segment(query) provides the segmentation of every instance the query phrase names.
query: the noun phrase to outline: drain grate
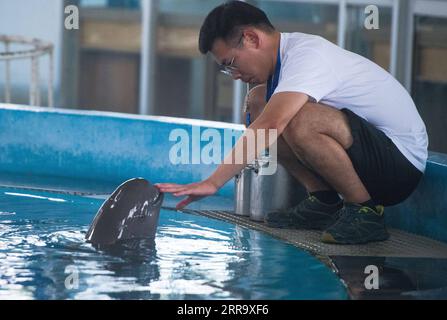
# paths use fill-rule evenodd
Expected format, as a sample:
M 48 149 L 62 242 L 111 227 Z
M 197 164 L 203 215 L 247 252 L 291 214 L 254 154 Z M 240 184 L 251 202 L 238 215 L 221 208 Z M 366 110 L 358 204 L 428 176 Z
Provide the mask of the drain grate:
M 332 256 L 365 256 L 372 257 L 376 256 L 385 257 L 407 257 L 430 258 L 447 258 L 447 244 L 431 239 L 395 229 L 389 229 L 391 237 L 386 241 L 360 245 L 343 245 L 325 244 L 320 241 L 321 232 L 317 231 L 288 229 L 270 228 L 263 223 L 250 220 L 248 217 L 236 215 L 229 211 L 182 209 L 184 213 L 196 214 L 233 223 L 243 227 L 260 231 L 317 255 Z

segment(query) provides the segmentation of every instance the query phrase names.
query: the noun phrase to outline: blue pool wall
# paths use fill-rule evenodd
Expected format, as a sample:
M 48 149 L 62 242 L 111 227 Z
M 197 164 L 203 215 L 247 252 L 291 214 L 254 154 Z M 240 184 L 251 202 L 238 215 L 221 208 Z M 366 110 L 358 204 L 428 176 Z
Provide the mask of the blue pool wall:
M 430 237 L 442 241 L 447 242 L 447 155 L 442 153 L 430 152 L 425 173 L 417 188 L 407 200 L 396 206 L 387 208 L 386 211 L 386 217 L 388 225 L 410 232 Z
M 159 182 L 191 183 L 205 179 L 217 168 L 216 164 L 204 164 L 200 158 L 196 159 L 197 164 L 172 164 L 169 158 L 170 150 L 181 140 L 169 141 L 172 130 L 181 129 L 190 136 L 189 142 L 190 160 L 192 160 L 192 132 L 204 132 L 207 128 L 220 135 L 220 139 L 201 141 L 198 134 L 194 140 L 205 146 L 220 145 L 224 148 L 225 132 L 229 136 L 234 135 L 225 146 L 230 150 L 236 140 L 243 132 L 244 126 L 224 123 L 164 117 L 140 116 L 106 112 L 69 110 L 9 105 L 0 105 L 0 172 L 67 177 L 72 178 L 108 181 L 117 184 L 134 177 L 143 177 L 154 183 Z M 219 192 L 220 196 L 233 197 L 234 180 L 230 180 Z
M 109 181 L 117 185 L 125 180 L 135 177 L 142 177 L 154 182 L 166 182 L 187 183 L 199 181 L 208 177 L 217 168 L 216 164 L 184 164 L 174 165 L 169 160 L 169 151 L 179 141 L 169 141 L 169 136 L 173 129 L 183 129 L 190 134 L 195 130 L 215 129 L 222 139 L 214 142 L 223 146 L 225 134 L 234 136 L 231 146 L 243 132 L 244 128 L 240 125 L 198 120 L 163 117 L 141 116 L 104 112 L 55 109 L 0 104 L 0 172 L 4 172 L 31 175 L 45 175 L 69 178 Z M 430 152 L 426 172 L 415 192 L 403 203 L 386 209 L 386 218 L 389 226 L 447 242 L 447 155 Z M 231 180 L 219 191 L 219 195 L 233 199 L 234 181 Z M 209 145 L 209 141 L 201 141 L 201 147 Z

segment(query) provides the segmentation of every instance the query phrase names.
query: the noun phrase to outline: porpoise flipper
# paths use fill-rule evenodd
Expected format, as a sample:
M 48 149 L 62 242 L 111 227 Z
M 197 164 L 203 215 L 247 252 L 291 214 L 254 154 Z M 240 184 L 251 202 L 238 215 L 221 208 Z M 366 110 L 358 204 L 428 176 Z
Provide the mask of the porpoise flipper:
M 164 198 L 163 194 L 147 180 L 140 178 L 136 178 L 127 181 L 120 185 L 102 205 L 96 215 L 86 235 L 86 241 L 93 244 L 96 247 L 110 246 L 123 241 L 131 240 L 155 238 L 155 234 L 157 229 L 160 209 Z

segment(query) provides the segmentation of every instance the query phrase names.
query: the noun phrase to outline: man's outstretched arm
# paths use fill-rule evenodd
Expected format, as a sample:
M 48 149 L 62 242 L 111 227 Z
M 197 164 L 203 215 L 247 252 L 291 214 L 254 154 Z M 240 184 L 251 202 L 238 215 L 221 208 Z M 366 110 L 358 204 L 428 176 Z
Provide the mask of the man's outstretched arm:
M 308 96 L 302 93 L 290 92 L 283 92 L 273 96 L 260 115 L 248 128 L 244 134 L 237 142 L 235 146 L 225 158 L 223 163 L 218 167 L 210 177 L 203 181 L 184 185 L 168 183 L 161 183 L 155 184 L 161 191 L 171 193 L 175 196 L 188 196 L 177 204 L 176 208 L 180 209 L 192 202 L 214 194 L 228 181 L 241 171 L 248 164 L 253 162 L 267 147 L 271 146 L 284 131 L 291 119 L 295 116 L 308 100 Z M 257 141 L 258 137 L 257 133 L 260 128 L 266 131 L 264 136 L 269 137 L 268 130 L 276 130 L 276 134 L 274 139 L 267 139 L 263 149 L 247 148 L 246 140 L 255 137 L 254 146 L 258 145 Z M 236 154 L 240 149 L 243 153 L 243 157 L 236 158 Z M 240 159 L 239 163 L 235 163 L 234 159 Z M 254 135 L 248 134 L 251 129 Z

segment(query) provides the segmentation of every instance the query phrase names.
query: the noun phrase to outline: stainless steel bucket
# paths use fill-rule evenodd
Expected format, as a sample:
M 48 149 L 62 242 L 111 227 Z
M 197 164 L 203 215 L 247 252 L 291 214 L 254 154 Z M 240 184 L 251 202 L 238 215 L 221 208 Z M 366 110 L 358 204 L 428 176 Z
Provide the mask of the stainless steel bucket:
M 250 196 L 251 180 L 253 169 L 253 165 L 249 165 L 238 174 L 235 178 L 235 200 L 234 198 L 235 209 L 234 211 L 236 215 L 240 215 L 249 216 L 250 214 Z
M 277 168 L 276 173 L 272 175 L 266 175 L 265 173 L 271 170 L 269 166 L 274 164 L 272 158 L 264 157 L 256 161 L 255 167 L 252 171 L 251 179 L 250 198 L 250 219 L 257 221 L 263 221 L 266 214 L 271 211 L 288 208 L 298 204 L 302 200 L 304 199 L 307 193 L 304 187 L 293 177 L 289 174 L 283 166 L 276 162 Z

